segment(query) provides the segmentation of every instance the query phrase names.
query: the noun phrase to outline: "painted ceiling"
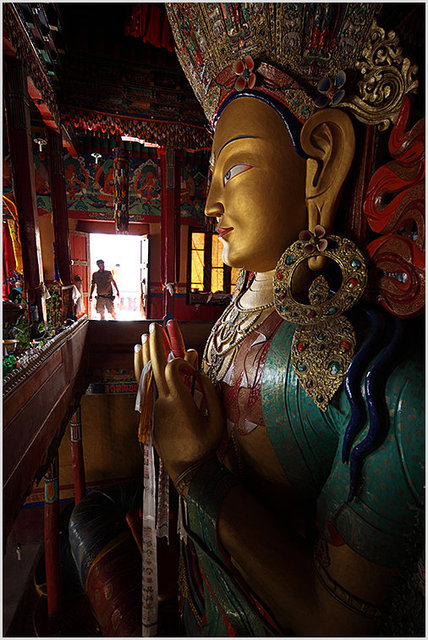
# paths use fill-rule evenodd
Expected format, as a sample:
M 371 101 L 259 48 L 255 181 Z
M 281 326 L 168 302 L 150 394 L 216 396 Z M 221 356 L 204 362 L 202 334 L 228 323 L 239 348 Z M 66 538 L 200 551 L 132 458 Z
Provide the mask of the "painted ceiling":
M 42 100 L 53 113 L 53 120 L 60 121 L 79 146 L 79 138 L 119 138 L 123 135 L 144 139 L 146 143 L 179 148 L 199 149 L 210 147 L 210 136 L 202 109 L 196 100 L 173 51 L 173 41 L 163 3 L 74 3 L 9 3 L 4 15 L 5 33 L 37 78 Z M 37 57 L 37 65 L 31 58 Z

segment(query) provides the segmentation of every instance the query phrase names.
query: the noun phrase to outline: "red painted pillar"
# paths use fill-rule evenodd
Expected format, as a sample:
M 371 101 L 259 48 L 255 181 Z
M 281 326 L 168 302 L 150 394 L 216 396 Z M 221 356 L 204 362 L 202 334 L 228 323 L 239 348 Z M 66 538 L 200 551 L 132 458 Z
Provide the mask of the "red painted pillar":
M 175 248 L 175 274 L 177 285 L 180 281 L 180 259 L 181 237 L 181 168 L 183 156 L 182 152 L 175 152 L 175 179 L 174 202 Z
M 176 190 L 177 186 L 175 162 L 175 150 L 162 148 L 158 150 L 161 168 L 161 280 L 163 285 L 170 283 L 176 283 L 176 271 L 175 267 L 176 253 Z M 164 317 L 166 321 L 174 317 L 174 296 L 171 296 L 165 288 L 164 291 Z M 178 188 L 180 188 L 180 184 L 178 180 Z
M 79 405 L 71 420 L 71 446 L 72 468 L 75 502 L 76 505 L 86 494 L 85 478 L 82 437 L 81 422 L 81 410 Z
M 47 130 L 49 168 L 55 244 L 55 257 L 59 275 L 63 286 L 68 288 L 72 283 L 71 258 L 70 248 L 68 218 L 66 195 L 66 186 L 63 157 L 62 138 L 58 132 Z M 63 289 L 63 318 L 64 320 L 68 312 L 73 312 L 73 305 L 71 293 L 71 288 Z
M 51 621 L 58 613 L 60 604 L 61 596 L 60 558 L 59 549 L 59 489 L 58 466 L 58 454 L 57 452 L 45 475 L 45 495 L 44 518 L 44 536 L 45 562 L 47 593 L 48 615 Z
M 6 117 L 11 160 L 14 191 L 16 202 L 21 243 L 25 286 L 29 302 L 33 312 L 33 320 L 37 320 L 34 313 L 37 309 L 38 321 L 46 322 L 46 310 L 40 284 L 43 280 L 42 258 L 35 185 L 35 177 L 33 157 L 33 145 L 31 135 L 29 98 L 26 80 L 26 76 L 22 63 L 18 60 L 8 59 L 5 66 L 5 89 L 4 93 L 6 112 Z

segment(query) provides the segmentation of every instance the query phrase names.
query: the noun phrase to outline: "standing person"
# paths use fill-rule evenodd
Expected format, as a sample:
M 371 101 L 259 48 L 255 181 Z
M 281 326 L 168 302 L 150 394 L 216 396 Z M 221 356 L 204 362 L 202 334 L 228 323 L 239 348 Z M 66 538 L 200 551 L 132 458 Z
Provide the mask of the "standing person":
M 112 284 L 115 288 L 118 296 L 119 296 L 119 290 L 111 272 L 112 271 L 105 270 L 104 260 L 98 260 L 96 264 L 97 264 L 99 270 L 92 274 L 91 290 L 89 299 L 91 300 L 95 287 L 97 287 L 97 297 L 96 310 L 100 315 L 101 320 L 105 320 L 105 309 L 110 313 L 113 319 L 116 319 L 116 315 L 114 307 L 114 298 Z

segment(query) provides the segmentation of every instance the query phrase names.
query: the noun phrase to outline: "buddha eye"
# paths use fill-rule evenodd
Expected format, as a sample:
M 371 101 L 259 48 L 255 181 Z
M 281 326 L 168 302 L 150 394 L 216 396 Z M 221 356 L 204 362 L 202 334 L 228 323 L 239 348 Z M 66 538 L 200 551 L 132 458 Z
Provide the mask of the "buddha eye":
M 252 166 L 244 164 L 237 164 L 232 167 L 228 170 L 224 176 L 223 181 L 226 186 L 227 182 L 237 175 L 238 175 L 249 169 L 253 168 Z

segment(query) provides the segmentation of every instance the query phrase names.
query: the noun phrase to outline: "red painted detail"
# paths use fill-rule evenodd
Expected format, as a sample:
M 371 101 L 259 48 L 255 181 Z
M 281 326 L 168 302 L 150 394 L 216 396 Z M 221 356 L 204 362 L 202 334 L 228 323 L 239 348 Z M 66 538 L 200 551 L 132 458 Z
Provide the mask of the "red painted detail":
M 311 318 L 315 317 L 316 313 L 314 310 L 309 310 L 308 312 L 307 310 L 306 316 L 310 318 Z
M 345 340 L 344 340 L 340 342 L 340 347 L 346 351 L 348 351 L 350 350 L 352 345 L 351 344 L 349 341 Z
M 327 522 L 327 527 L 329 534 L 329 542 L 334 546 L 341 546 L 345 544 L 345 542 L 331 522 Z
M 363 206 L 363 210 L 370 228 L 381 236 L 371 242 L 367 248 L 373 264 L 372 274 L 378 274 L 377 278 L 369 288 L 370 296 L 399 318 L 411 317 L 421 314 L 424 305 L 425 269 L 425 211 L 424 198 L 425 194 L 424 181 L 425 175 L 424 144 L 425 124 L 422 118 L 410 129 L 409 122 L 411 102 L 409 97 L 404 97 L 400 113 L 389 138 L 389 150 L 393 159 L 377 169 L 370 180 Z
M 413 317 L 419 314 L 425 303 L 424 277 L 425 273 L 425 253 L 419 249 L 416 244 L 409 239 L 395 234 L 390 235 L 381 237 L 375 240 L 367 246 L 368 253 L 379 271 L 384 274 L 379 278 L 378 287 L 380 301 L 383 307 L 399 318 Z M 407 279 L 403 282 L 397 279 L 393 274 L 404 274 Z
M 83 454 L 82 439 L 76 442 L 71 442 L 72 473 L 73 477 L 75 504 L 77 504 L 84 497 L 86 492 Z
M 306 344 L 302 342 L 299 342 L 297 346 L 297 350 L 300 352 L 303 352 L 306 348 Z
M 213 592 L 203 571 L 201 567 L 200 570 L 204 581 L 208 588 L 222 616 L 226 626 L 228 637 L 235 637 L 236 633 L 234 630 L 225 613 L 218 602 Z
M 276 275 L 277 275 L 278 280 L 282 281 L 284 278 L 284 276 L 282 272 L 280 271 L 278 271 Z

